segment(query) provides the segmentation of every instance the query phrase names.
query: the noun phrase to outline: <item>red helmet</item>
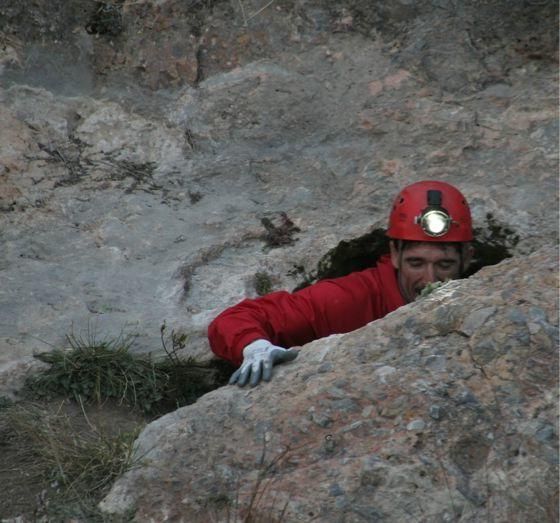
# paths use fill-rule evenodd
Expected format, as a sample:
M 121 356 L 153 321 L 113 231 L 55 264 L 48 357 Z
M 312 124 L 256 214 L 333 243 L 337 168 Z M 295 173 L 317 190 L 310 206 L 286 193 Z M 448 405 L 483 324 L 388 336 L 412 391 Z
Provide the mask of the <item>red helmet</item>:
M 467 242 L 473 239 L 471 215 L 467 201 L 458 189 L 448 183 L 437 181 L 421 181 L 405 187 L 397 196 L 394 202 L 389 219 L 389 227 L 386 235 L 393 239 L 434 242 Z

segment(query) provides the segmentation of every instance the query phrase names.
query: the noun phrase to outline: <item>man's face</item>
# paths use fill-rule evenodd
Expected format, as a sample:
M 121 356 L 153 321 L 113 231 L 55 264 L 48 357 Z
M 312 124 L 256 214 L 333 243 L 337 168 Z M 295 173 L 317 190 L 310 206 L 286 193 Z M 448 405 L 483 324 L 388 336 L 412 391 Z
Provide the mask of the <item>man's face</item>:
M 401 292 L 407 302 L 413 302 L 427 284 L 460 277 L 461 265 L 461 256 L 455 246 L 441 243 L 435 244 L 419 242 L 408 244 L 400 254 L 394 242 L 391 242 L 391 258 L 393 266 L 398 270 L 398 279 Z M 464 268 L 468 264 L 468 260 L 463 260 Z

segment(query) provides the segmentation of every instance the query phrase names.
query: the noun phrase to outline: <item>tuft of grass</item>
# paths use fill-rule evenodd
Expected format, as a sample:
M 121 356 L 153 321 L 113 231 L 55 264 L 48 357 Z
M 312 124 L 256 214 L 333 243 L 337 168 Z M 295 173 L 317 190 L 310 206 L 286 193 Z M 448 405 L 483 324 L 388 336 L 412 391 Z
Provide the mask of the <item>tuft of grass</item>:
M 263 296 L 270 293 L 273 289 L 273 285 L 271 277 L 268 273 L 263 271 L 255 272 L 254 279 L 254 284 L 256 292 L 259 296 Z
M 69 347 L 61 349 L 56 348 L 52 351 L 35 355 L 36 358 L 50 365 L 48 369 L 27 379 L 24 387 L 36 397 L 45 399 L 61 396 L 77 400 L 82 399 L 88 402 L 100 403 L 107 399 L 113 399 L 147 412 L 151 411 L 154 404 L 161 399 L 161 383 L 165 380 L 165 376 L 159 372 L 150 357 L 133 355 L 130 351 L 131 340 L 121 337 L 111 340 L 97 340 L 92 334 L 85 338 L 71 334 L 66 337 Z
M 165 323 L 161 326 L 161 340 L 165 355 L 157 360 L 148 354 L 135 354 L 131 351 L 133 338 L 121 336 L 113 339 L 100 339 L 90 332 L 84 337 L 69 334 L 65 348 L 54 347 L 50 352 L 35 355 L 49 366 L 26 380 L 23 401 L 15 403 L 0 397 L 0 446 L 5 445 L 6 454 L 0 453 L 0 470 L 7 465 L 12 482 L 11 489 L 16 497 L 6 511 L 32 506 L 34 520 L 61 521 L 77 518 L 84 521 L 106 521 L 96 507 L 116 478 L 133 466 L 133 444 L 140 429 L 140 422 L 133 425 L 139 429 L 116 433 L 117 418 L 109 413 L 116 408 L 124 412 L 142 414 L 142 423 L 166 412 L 194 402 L 203 394 L 226 384 L 233 369 L 224 361 L 204 363 L 179 356 L 189 340 L 187 334 L 168 330 Z M 90 407 L 94 413 L 105 412 L 104 417 L 110 420 L 109 431 L 89 421 L 87 412 L 91 404 L 101 408 Z M 43 407 L 52 405 L 56 397 L 59 410 Z M 29 488 L 30 483 L 36 487 L 32 492 Z M 75 415 L 64 414 L 72 409 Z M 40 493 L 32 500 L 38 488 Z M 66 398 L 59 403 L 57 398 Z
M 191 518 L 193 523 L 205 523 L 209 521 L 221 521 L 229 523 L 284 523 L 286 519 L 286 514 L 290 500 L 281 503 L 271 491 L 278 476 L 278 472 L 287 458 L 297 449 L 288 447 L 281 451 L 271 459 L 267 459 L 267 450 L 266 441 L 263 441 L 262 451 L 256 470 L 257 474 L 252 484 L 242 489 L 238 481 L 227 485 L 223 485 L 221 489 L 210 495 L 203 501 L 204 507 L 202 511 Z
M 49 364 L 49 368 L 27 379 L 25 388 L 32 397 L 46 399 L 58 397 L 65 397 L 80 401 L 100 404 L 107 400 L 115 400 L 119 403 L 135 408 L 146 414 L 160 414 L 194 402 L 198 397 L 226 383 L 232 370 L 230 365 L 222 362 L 200 363 L 191 358 L 181 358 L 178 353 L 186 347 L 187 335 L 172 331 L 166 343 L 166 327 L 164 323 L 161 328 L 161 339 L 166 356 L 158 360 L 153 359 L 150 355 L 134 354 L 130 351 L 132 343 L 131 338 L 120 337 L 113 339 L 98 340 L 94 335 L 88 334 L 86 338 L 73 335 L 67 336 L 68 347 L 34 355 L 38 359 Z
M 132 450 L 138 431 L 122 433 L 113 436 L 105 433 L 104 430 L 88 422 L 90 430 L 78 432 L 72 423 L 69 416 L 59 411 L 52 413 L 37 405 L 30 404 L 25 406 L 12 407 L 6 414 L 10 421 L 10 425 L 20 438 L 30 438 L 33 451 L 50 471 L 52 481 L 70 490 L 97 492 L 105 490 L 112 483 L 114 479 L 124 473 L 131 465 Z

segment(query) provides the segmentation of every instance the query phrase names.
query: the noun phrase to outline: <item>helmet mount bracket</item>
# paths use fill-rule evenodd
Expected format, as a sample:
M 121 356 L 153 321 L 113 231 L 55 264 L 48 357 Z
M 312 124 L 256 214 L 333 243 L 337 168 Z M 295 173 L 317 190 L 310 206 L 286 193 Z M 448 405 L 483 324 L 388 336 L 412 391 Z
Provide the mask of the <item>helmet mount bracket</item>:
M 452 220 L 447 210 L 442 207 L 442 193 L 438 190 L 427 190 L 427 202 L 428 206 L 424 209 L 420 215 L 415 218 L 415 222 L 421 226 L 425 234 L 435 238 L 443 236 L 448 232 L 452 222 Z

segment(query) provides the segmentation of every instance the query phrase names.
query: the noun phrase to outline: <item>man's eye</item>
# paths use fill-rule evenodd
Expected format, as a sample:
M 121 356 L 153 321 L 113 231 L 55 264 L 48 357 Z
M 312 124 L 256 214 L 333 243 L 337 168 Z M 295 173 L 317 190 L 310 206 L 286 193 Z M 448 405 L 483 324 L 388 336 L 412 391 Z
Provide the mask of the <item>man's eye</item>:
M 439 267 L 444 270 L 448 270 L 452 268 L 453 268 L 454 264 L 455 266 L 454 262 L 441 262 L 440 264 L 439 262 Z
M 409 261 L 409 265 L 414 268 L 418 268 L 422 267 L 423 263 L 424 262 L 418 261 Z

